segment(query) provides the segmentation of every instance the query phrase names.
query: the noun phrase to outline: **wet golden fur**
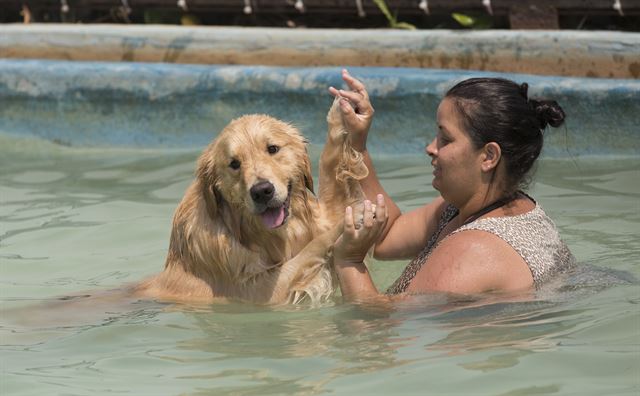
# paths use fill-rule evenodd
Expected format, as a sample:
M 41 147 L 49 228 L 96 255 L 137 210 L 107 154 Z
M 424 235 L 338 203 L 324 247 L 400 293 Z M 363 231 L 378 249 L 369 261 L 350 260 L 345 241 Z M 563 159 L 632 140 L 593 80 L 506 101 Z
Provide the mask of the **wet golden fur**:
M 318 197 L 314 196 L 310 162 L 306 149 L 305 139 L 293 126 L 265 115 L 249 115 L 233 120 L 204 151 L 197 162 L 196 178 L 187 191 L 174 216 L 169 248 L 164 271 L 136 287 L 136 295 L 155 299 L 210 302 L 220 299 L 234 299 L 267 304 L 295 303 L 307 297 L 312 301 L 323 301 L 334 289 L 331 268 L 331 248 L 341 229 L 344 207 L 364 199 L 358 181 L 369 173 L 360 154 L 351 148 L 347 134 L 342 124 L 338 106 L 335 102 L 327 117 L 329 127 L 327 141 L 320 160 Z M 287 221 L 278 228 L 268 229 L 257 214 L 249 190 L 257 182 L 265 180 L 274 184 L 276 198 L 283 200 L 290 194 L 289 215 Z M 271 144 L 281 148 L 274 155 L 267 150 Z M 238 170 L 229 167 L 232 160 L 241 162 Z

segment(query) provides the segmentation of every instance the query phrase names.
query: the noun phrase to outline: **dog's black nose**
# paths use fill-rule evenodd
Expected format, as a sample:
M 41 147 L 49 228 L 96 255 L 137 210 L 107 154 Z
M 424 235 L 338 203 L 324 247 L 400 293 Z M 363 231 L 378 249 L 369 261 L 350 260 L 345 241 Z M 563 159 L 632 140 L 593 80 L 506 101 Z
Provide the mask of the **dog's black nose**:
M 274 186 L 269 182 L 260 182 L 251 187 L 250 192 L 252 198 L 254 202 L 262 204 L 266 204 L 273 198 L 275 191 Z

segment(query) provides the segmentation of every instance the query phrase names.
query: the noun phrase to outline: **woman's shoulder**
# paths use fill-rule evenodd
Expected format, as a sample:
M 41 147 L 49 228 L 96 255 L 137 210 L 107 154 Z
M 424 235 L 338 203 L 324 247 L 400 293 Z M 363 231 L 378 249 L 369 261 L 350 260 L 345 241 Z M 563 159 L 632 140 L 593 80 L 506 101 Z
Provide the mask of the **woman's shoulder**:
M 421 272 L 414 281 L 416 287 L 425 287 L 429 289 L 463 293 L 479 293 L 491 290 L 514 290 L 529 287 L 532 283 L 531 273 L 520 255 L 502 239 L 493 234 L 478 230 L 470 230 L 463 233 L 450 234 L 439 243 L 428 258 Z M 523 265 L 513 265 L 520 261 Z
M 510 216 L 488 217 L 474 221 L 457 229 L 450 235 L 451 243 L 456 243 L 477 241 L 484 236 L 486 241 L 493 239 L 496 250 L 509 251 L 517 254 L 521 261 L 525 263 L 533 276 L 534 282 L 537 285 L 541 283 L 552 273 L 557 269 L 564 268 L 571 265 L 575 260 L 566 245 L 562 240 L 555 224 L 536 201 L 534 209 Z

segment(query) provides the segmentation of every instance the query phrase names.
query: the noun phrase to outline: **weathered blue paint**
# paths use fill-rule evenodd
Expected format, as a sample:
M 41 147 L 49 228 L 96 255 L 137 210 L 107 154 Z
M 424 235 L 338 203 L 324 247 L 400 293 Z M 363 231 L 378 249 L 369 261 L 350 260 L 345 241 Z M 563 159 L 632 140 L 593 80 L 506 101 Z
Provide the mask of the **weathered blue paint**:
M 63 144 L 85 146 L 196 147 L 204 147 L 232 118 L 249 113 L 265 113 L 296 124 L 312 142 L 322 144 L 326 129 L 325 116 L 332 100 L 326 87 L 341 85 L 340 68 L 300 68 L 241 66 L 211 66 L 150 63 L 116 63 L 25 60 L 0 60 L 0 133 L 39 137 Z M 354 68 L 349 70 L 367 83 L 376 111 L 370 142 L 372 150 L 391 153 L 418 153 L 433 135 L 437 105 L 446 89 L 459 80 L 474 76 L 500 76 L 530 84 L 530 96 L 546 96 L 556 99 L 564 108 L 568 116 L 566 128 L 548 130 L 544 154 L 548 156 L 585 155 L 640 155 L 640 84 L 639 80 L 574 78 L 450 70 L 402 68 Z

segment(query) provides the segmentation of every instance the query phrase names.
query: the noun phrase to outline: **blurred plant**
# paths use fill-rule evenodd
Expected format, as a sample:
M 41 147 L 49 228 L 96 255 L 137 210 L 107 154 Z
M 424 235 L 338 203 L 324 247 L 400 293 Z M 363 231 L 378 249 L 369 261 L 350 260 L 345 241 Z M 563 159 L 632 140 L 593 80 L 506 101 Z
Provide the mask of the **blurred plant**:
M 473 16 L 457 13 L 452 13 L 451 15 L 453 19 L 457 21 L 461 26 L 472 29 L 487 29 L 492 27 L 493 21 L 491 17 L 487 16 Z
M 385 1 L 386 0 L 373 0 L 374 2 L 384 15 L 387 19 L 391 28 L 398 29 L 403 29 L 414 30 L 417 28 L 413 25 L 405 22 L 398 22 L 396 16 L 392 15 Z
M 168 24 L 192 26 L 195 25 L 201 25 L 202 23 L 200 19 L 197 15 L 189 13 L 184 13 L 179 11 L 167 10 L 161 10 L 147 9 L 144 13 L 144 23 L 149 24 Z
M 202 23 L 200 19 L 196 15 L 192 14 L 185 14 L 181 16 L 181 24 L 187 26 L 191 26 L 202 25 Z

